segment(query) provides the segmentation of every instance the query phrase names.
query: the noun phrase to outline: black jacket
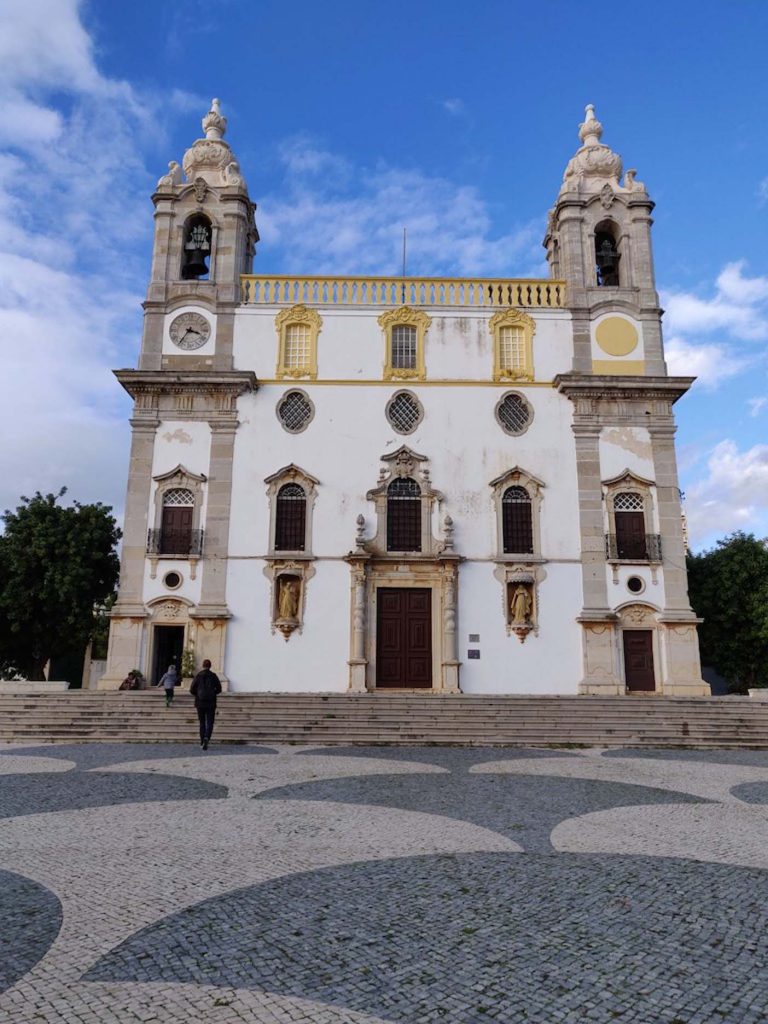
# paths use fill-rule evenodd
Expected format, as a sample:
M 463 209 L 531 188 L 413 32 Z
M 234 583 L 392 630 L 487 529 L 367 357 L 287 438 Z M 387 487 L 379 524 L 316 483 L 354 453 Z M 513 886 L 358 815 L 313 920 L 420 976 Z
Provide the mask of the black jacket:
M 215 706 L 217 695 L 222 692 L 222 687 L 218 676 L 209 669 L 202 669 L 195 677 L 190 688 L 190 693 L 195 697 L 195 705 L 197 708 Z

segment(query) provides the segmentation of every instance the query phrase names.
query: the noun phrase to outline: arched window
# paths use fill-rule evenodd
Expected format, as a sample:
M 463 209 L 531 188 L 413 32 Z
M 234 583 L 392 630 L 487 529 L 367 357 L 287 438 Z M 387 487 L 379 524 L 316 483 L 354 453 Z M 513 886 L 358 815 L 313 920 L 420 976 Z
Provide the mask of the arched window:
M 617 557 L 623 559 L 644 560 L 648 558 L 648 550 L 646 539 L 644 504 L 642 495 L 635 492 L 620 492 L 615 495 L 613 503 L 615 522 Z
M 279 489 L 276 500 L 275 540 L 274 545 L 275 551 L 304 551 L 306 543 L 306 494 L 303 488 L 295 483 L 289 483 L 284 485 Z
M 394 479 L 387 489 L 387 551 L 409 552 L 421 552 L 421 512 L 421 490 L 416 480 L 407 477 Z
M 502 518 L 503 552 L 508 553 L 520 554 L 524 553 L 533 554 L 533 541 L 532 503 L 530 493 L 523 486 L 512 486 L 505 490 L 502 500 Z
M 160 554 L 189 555 L 191 550 L 194 506 L 194 493 L 186 488 L 172 488 L 165 491 L 163 497 L 159 552 Z
M 619 287 L 620 283 L 619 274 L 619 264 L 620 258 L 613 226 L 610 222 L 604 222 L 597 226 L 595 234 L 595 254 L 597 285 L 603 287 Z
M 181 277 L 185 280 L 198 279 L 207 277 L 209 273 L 209 262 L 211 250 L 212 229 L 209 219 L 200 213 L 189 219 L 184 229 L 182 255 Z

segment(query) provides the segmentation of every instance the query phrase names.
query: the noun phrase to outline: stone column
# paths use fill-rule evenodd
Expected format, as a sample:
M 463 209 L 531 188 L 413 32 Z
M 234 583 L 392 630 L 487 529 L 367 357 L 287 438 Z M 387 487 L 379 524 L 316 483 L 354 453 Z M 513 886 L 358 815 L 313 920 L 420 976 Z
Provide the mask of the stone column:
M 693 696 L 710 694 L 709 685 L 702 680 L 696 626 L 699 621 L 690 605 L 688 590 L 681 512 L 681 504 L 674 446 L 675 424 L 670 422 L 650 427 L 656 486 L 656 496 L 662 549 L 665 607 L 658 620 L 661 626 L 660 640 L 663 648 L 661 671 L 663 692 L 668 695 Z
M 615 616 L 608 605 L 606 574 L 605 532 L 599 450 L 600 426 L 596 423 L 575 422 L 573 426 L 575 436 L 580 528 L 583 599 L 584 608 L 577 620 L 583 624 L 584 675 L 579 685 L 579 692 L 590 694 L 614 694 L 624 692 L 617 674 L 613 623 Z
M 147 614 L 143 598 L 149 508 L 155 435 L 159 423 L 153 411 L 150 416 L 131 419 L 132 435 L 121 560 L 120 583 L 117 600 L 111 612 L 109 649 L 106 672 L 98 684 L 98 689 L 115 689 L 131 669 L 139 668 L 146 672 L 146 667 L 142 664 L 144 620 Z
M 456 611 L 457 574 L 457 566 L 454 562 L 443 566 L 443 635 L 442 688 L 443 692 L 459 693 L 459 664 L 457 646 Z
M 352 628 L 349 665 L 350 666 L 349 689 L 355 692 L 366 692 L 366 678 L 367 660 L 365 656 L 366 626 L 366 575 L 364 563 L 352 563 Z

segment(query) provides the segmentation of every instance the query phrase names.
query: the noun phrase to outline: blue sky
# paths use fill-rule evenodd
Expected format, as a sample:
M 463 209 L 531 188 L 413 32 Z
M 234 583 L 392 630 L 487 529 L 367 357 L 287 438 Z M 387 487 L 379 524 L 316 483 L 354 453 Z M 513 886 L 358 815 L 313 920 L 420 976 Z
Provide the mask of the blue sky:
M 0 154 L 0 309 L 5 371 L 0 379 L 4 445 L 0 451 L 0 508 L 15 504 L 20 494 L 69 484 L 72 497 L 123 506 L 130 406 L 109 371 L 135 362 L 152 233 L 151 193 L 159 175 L 197 136 L 212 95 L 221 97 L 232 143 L 259 209 L 257 271 L 391 273 L 399 264 L 402 226 L 409 226 L 409 273 L 544 276 L 541 237 L 587 102 L 595 103 L 608 143 L 647 185 L 657 204 L 654 234 L 657 281 L 664 307 L 668 359 L 673 372 L 699 375 L 694 391 L 678 404 L 678 449 L 692 537 L 697 548 L 738 527 L 768 536 L 768 76 L 764 73 L 768 5 L 761 0 L 731 4 L 682 0 L 591 9 L 578 2 L 537 5 L 491 0 L 473 5 L 428 0 L 382 4 L 187 0 L 182 4 L 61 0 L 0 0 L 0 97 L 5 143 Z

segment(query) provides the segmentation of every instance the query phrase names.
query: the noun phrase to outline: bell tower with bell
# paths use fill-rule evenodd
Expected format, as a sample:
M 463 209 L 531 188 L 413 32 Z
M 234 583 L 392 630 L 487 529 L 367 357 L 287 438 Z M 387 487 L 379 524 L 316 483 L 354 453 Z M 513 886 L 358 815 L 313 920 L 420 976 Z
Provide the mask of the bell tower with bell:
M 152 682 L 161 657 L 167 659 L 170 651 L 180 668 L 181 649 L 194 649 L 197 668 L 207 656 L 222 674 L 227 620 L 226 573 L 238 397 L 257 388 L 254 371 L 235 368 L 233 345 L 235 314 L 241 298 L 240 277 L 251 272 L 256 242 L 255 208 L 233 151 L 224 138 L 228 124 L 216 98 L 202 120 L 203 134 L 184 154 L 182 164 L 172 160 L 151 197 L 155 208 L 153 253 L 138 368 L 115 371 L 119 381 L 134 400 L 131 450 L 119 592 L 112 614 L 107 671 L 99 686 L 114 689 L 131 668 L 139 667 Z M 159 441 L 160 436 L 184 440 L 181 447 Z M 181 513 L 173 511 L 173 502 L 183 502 Z
M 696 631 L 697 620 L 688 600 L 681 504 L 674 446 L 675 423 L 672 406 L 691 386 L 693 379 L 668 376 L 663 350 L 660 307 L 655 283 L 651 239 L 653 201 L 633 169 L 623 174 L 622 158 L 601 142 L 603 129 L 591 104 L 578 131 L 582 145 L 569 162 L 549 220 L 544 243 L 552 277 L 565 280 L 572 335 L 572 370 L 554 379 L 560 393 L 571 399 L 579 498 L 583 607 L 578 620 L 583 626 L 584 676 L 580 684 L 581 693 L 616 694 L 631 690 L 632 657 L 652 664 L 662 693 L 699 696 L 709 692 L 701 677 Z M 641 538 L 632 552 L 619 536 L 630 520 L 620 509 L 635 507 L 635 528 Z M 632 652 L 639 643 L 645 644 L 642 656 Z

